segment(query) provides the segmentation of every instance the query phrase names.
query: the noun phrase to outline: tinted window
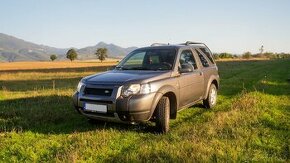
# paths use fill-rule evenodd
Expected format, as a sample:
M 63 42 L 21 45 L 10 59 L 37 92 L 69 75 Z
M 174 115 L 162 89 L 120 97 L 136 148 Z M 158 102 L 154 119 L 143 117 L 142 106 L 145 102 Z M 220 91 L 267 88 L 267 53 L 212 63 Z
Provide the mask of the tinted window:
M 186 50 L 182 51 L 182 52 L 180 56 L 180 64 L 182 65 L 183 63 L 187 63 L 191 64 L 194 68 L 194 69 L 198 69 L 197 68 L 196 62 L 193 56 L 193 52 L 192 54 L 191 50 Z
M 138 52 L 129 59 L 127 61 L 123 66 L 129 66 L 127 67 L 131 66 L 135 66 L 138 67 L 142 66 L 144 57 L 146 53 L 144 52 Z
M 197 50 L 194 51 L 196 51 L 203 66 L 204 67 L 209 67 L 209 64 L 205 57 Z
M 176 55 L 176 50 L 174 49 L 147 49 L 143 50 L 138 50 L 134 51 L 127 56 L 117 67 L 118 68 L 120 68 L 124 70 L 172 70 Z
M 210 51 L 206 48 L 199 48 L 206 56 L 210 61 L 213 65 L 214 64 L 214 60 L 213 59 Z

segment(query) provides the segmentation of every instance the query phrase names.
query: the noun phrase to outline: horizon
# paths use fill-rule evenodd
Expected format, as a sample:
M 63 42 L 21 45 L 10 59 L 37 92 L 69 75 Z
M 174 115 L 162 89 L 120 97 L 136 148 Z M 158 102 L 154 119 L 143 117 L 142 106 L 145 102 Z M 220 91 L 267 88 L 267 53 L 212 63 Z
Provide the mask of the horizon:
M 281 53 L 280 52 L 290 53 L 290 33 L 290 2 L 285 0 L 280 0 L 278 4 L 269 0 L 261 2 L 256 0 L 256 1 L 231 2 L 226 0 L 220 1 L 207 0 L 206 2 L 194 1 L 166 1 L 166 3 L 150 1 L 143 2 L 127 1 L 125 3 L 119 4 L 113 1 L 104 1 L 98 2 L 92 1 L 80 2 L 76 1 L 64 2 L 54 0 L 52 1 L 37 1 L 31 0 L 20 2 L 12 0 L 10 1 L 1 1 L 0 17 L 1 21 L 0 32 L 27 41 L 38 44 L 59 48 L 68 48 L 73 47 L 78 49 L 95 45 L 100 42 L 111 43 L 123 47 L 130 47 L 134 46 L 139 47 L 148 46 L 152 43 L 157 42 L 172 43 L 170 44 L 181 43 L 187 41 L 197 41 L 206 43 L 210 47 L 212 51 L 217 53 L 226 52 L 237 54 L 241 54 L 247 51 L 257 54 L 262 44 L 267 52 Z

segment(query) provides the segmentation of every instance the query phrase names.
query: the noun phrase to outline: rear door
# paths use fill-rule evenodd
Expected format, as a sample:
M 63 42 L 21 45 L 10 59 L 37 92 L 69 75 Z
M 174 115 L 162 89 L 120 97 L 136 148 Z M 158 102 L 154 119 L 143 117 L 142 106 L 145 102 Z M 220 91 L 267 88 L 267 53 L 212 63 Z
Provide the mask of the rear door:
M 192 50 L 190 49 L 184 49 L 186 50 L 182 50 L 179 56 L 179 69 L 181 68 L 181 64 L 188 63 L 192 65 L 194 71 L 185 73 L 180 73 L 180 75 L 178 78 L 179 85 L 180 91 L 180 106 L 184 106 L 198 100 L 202 98 L 203 94 L 204 83 L 204 79 L 203 75 L 200 70 L 196 61 L 197 61 L 193 54 Z

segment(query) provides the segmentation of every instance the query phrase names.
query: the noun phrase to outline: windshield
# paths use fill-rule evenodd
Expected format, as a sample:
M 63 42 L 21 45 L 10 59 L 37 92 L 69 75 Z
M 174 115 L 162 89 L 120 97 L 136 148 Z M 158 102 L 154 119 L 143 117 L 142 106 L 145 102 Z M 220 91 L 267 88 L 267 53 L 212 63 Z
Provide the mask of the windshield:
M 172 70 L 174 63 L 176 54 L 176 50 L 174 49 L 146 49 L 144 50 L 138 50 L 134 51 L 127 56 L 116 68 L 118 69 L 125 70 L 155 70 L 153 71 L 162 70 Z

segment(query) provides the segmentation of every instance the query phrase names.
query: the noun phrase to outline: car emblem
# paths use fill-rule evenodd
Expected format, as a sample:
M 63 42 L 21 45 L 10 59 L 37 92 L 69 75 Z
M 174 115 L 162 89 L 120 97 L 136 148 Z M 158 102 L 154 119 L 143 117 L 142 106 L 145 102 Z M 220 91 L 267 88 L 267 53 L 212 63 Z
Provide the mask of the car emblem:
M 105 93 L 108 94 L 110 92 L 107 90 L 105 90 Z

